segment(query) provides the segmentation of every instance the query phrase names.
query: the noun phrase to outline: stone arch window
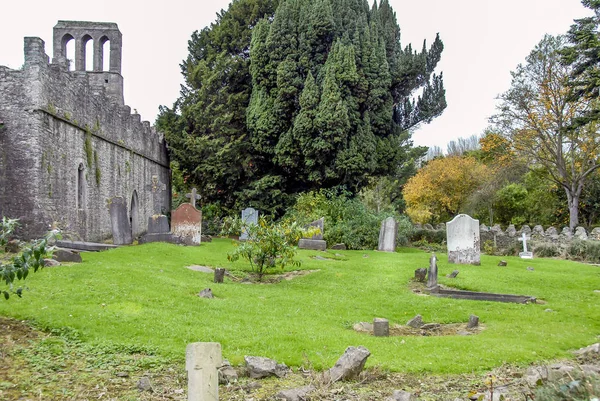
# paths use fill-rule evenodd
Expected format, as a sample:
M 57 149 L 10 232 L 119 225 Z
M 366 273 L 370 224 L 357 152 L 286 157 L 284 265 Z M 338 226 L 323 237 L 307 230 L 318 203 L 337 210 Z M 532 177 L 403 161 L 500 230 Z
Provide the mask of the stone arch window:
M 111 50 L 110 41 L 107 36 L 102 36 L 99 41 L 100 46 L 99 57 L 100 63 L 99 61 L 99 66 L 101 71 L 110 71 L 110 60 Z
M 62 37 L 61 42 L 61 47 L 62 53 L 68 62 L 69 68 L 70 71 L 74 71 L 75 67 L 75 41 L 72 35 L 67 33 Z
M 85 168 L 83 164 L 84 163 L 80 163 L 78 167 L 77 176 L 77 209 L 85 209 L 85 185 L 86 181 L 85 176 Z
M 93 38 L 89 35 L 84 35 L 81 40 L 82 58 L 83 66 L 82 70 L 89 71 L 93 70 L 93 60 L 94 56 L 93 47 Z

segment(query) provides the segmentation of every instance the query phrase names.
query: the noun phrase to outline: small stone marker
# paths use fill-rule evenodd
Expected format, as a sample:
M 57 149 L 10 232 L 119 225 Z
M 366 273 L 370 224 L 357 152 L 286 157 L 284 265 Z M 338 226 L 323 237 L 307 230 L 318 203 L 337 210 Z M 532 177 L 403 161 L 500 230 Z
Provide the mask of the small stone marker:
M 503 260 L 501 260 L 498 264 L 498 266 L 502 267 L 506 267 L 507 266 L 507 262 Z
M 258 224 L 259 213 L 256 209 L 252 208 L 247 208 L 242 211 L 241 215 L 242 223 L 249 225 L 254 225 Z M 239 238 L 242 241 L 248 239 L 248 234 L 243 227 L 241 234 Z
M 433 291 L 437 289 L 438 287 L 438 276 L 437 259 L 434 253 L 431 257 L 430 260 L 430 264 L 428 272 L 428 276 L 427 287 L 428 290 Z
M 448 257 L 448 263 L 480 265 L 480 239 L 479 220 L 474 219 L 465 214 L 459 214 L 446 225 Z
M 192 188 L 191 193 L 185 194 L 186 198 L 190 199 L 190 202 L 189 202 L 195 209 L 196 207 L 196 201 L 201 199 L 201 196 L 197 194 L 197 192 L 196 188 Z
M 187 245 L 200 245 L 201 241 L 202 216 L 202 212 L 196 209 L 192 204 L 184 203 L 179 206 L 176 210 L 172 212 L 172 231 L 174 235 L 180 237 L 182 242 Z
M 216 268 L 214 274 L 214 282 L 217 283 L 223 283 L 224 280 L 225 270 L 224 268 Z
M 530 239 L 524 231 L 520 239 L 519 237 L 519 241 L 523 243 L 523 252 L 519 253 L 520 258 L 527 259 L 532 259 L 533 257 L 533 253 L 528 251 L 527 246 L 527 240 Z
M 153 392 L 151 391 L 153 391 L 151 383 L 149 378 L 145 376 L 144 376 L 139 379 L 139 380 L 137 384 L 137 388 L 141 391 Z
M 408 321 L 406 325 L 415 328 L 419 328 L 423 326 L 423 320 L 421 315 L 419 314 L 415 316 L 415 317 Z
M 472 329 L 478 327 L 479 323 L 479 317 L 475 315 L 470 315 L 469 320 L 467 325 L 467 329 Z
M 210 299 L 214 298 L 214 296 L 211 289 L 209 288 L 207 288 L 203 290 L 198 294 L 199 297 L 204 298 Z
M 55 260 L 59 262 L 67 262 L 80 263 L 82 262 L 82 258 L 79 252 L 63 249 L 57 249 L 54 253 L 52 257 Z
M 186 352 L 186 369 L 188 373 L 188 401 L 218 401 L 218 388 L 219 382 L 218 369 L 222 364 L 221 345 L 218 343 L 193 343 L 187 345 Z
M 532 267 L 530 266 L 526 268 L 528 271 L 532 271 L 536 270 Z
M 415 275 L 414 277 L 415 281 L 420 282 L 425 282 L 427 274 L 427 268 L 419 268 L 415 270 Z
M 389 322 L 387 319 L 381 318 L 375 318 L 373 322 L 373 332 L 374 336 L 381 337 L 385 337 L 389 336 Z
M 395 252 L 396 248 L 397 234 L 397 223 L 393 217 L 389 217 L 382 221 L 380 231 L 378 245 L 378 250 L 385 252 Z
M 111 199 L 109 210 L 110 214 L 113 239 L 113 244 L 118 245 L 127 245 L 133 242 L 131 225 L 127 213 L 127 205 L 125 200 L 121 197 L 116 197 Z
M 448 278 L 456 278 L 459 273 L 459 271 L 458 270 L 454 270 L 454 271 L 446 276 Z

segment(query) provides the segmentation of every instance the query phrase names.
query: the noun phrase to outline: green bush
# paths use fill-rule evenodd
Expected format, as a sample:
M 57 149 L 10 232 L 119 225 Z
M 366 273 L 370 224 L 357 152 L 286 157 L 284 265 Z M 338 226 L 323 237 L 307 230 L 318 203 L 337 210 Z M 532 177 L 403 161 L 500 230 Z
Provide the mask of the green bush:
M 398 244 L 402 245 L 408 243 L 408 238 L 412 231 L 412 225 L 406 216 L 401 216 L 389 211 L 378 213 L 368 209 L 359 199 L 351 198 L 349 194 L 343 191 L 323 190 L 319 192 L 311 192 L 299 195 L 295 205 L 284 215 L 284 220 L 295 221 L 303 226 L 324 216 L 324 239 L 330 244 L 343 243 L 350 249 L 375 249 L 378 244 L 379 231 L 383 220 L 391 215 L 398 221 Z
M 446 240 L 446 230 L 433 230 L 419 229 L 413 231 L 410 236 L 410 242 L 414 244 L 415 242 L 424 241 L 430 243 L 440 244 L 445 244 Z
M 588 241 L 574 240 L 567 246 L 565 258 L 578 261 L 584 261 L 594 263 L 600 263 L 600 242 L 594 241 Z
M 9 241 L 15 229 L 18 225 L 18 219 L 10 219 L 4 216 L 0 222 L 0 248 L 5 246 Z
M 549 243 L 542 243 L 534 246 L 533 249 L 534 255 L 538 257 L 557 257 L 561 255 L 561 250 L 559 246 L 555 244 Z

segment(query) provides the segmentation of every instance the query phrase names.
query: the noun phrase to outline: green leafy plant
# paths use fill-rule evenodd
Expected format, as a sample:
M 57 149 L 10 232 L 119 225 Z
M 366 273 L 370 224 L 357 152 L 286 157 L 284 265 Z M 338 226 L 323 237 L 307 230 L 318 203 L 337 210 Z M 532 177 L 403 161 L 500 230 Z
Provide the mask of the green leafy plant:
M 240 258 L 247 260 L 250 264 L 252 271 L 258 274 L 258 280 L 262 281 L 263 275 L 270 269 L 278 268 L 283 270 L 288 265 L 299 266 L 300 262 L 294 259 L 296 252 L 295 245 L 301 237 L 313 235 L 319 229 L 303 229 L 296 223 L 282 223 L 270 224 L 265 217 L 260 217 L 257 224 L 249 224 L 238 218 L 226 220 L 223 232 L 227 234 L 244 232 L 249 236 L 247 240 L 238 242 L 236 248 L 228 254 L 228 261 L 236 261 Z
M 43 238 L 36 240 L 25 246 L 22 252 L 12 258 L 9 263 L 0 265 L 0 281 L 2 281 L 8 286 L 8 290 L 2 290 L 3 297 L 8 300 L 11 292 L 20 297 L 22 296 L 22 286 L 14 290 L 14 282 L 18 280 L 25 280 L 32 269 L 35 272 L 44 267 L 44 258 L 52 255 L 54 248 L 48 244 L 56 239 L 60 239 L 60 233 L 57 231 L 49 231 Z
M 10 219 L 3 215 L 2 221 L 0 223 L 0 247 L 4 247 L 7 244 L 19 223 L 18 224 L 18 219 Z

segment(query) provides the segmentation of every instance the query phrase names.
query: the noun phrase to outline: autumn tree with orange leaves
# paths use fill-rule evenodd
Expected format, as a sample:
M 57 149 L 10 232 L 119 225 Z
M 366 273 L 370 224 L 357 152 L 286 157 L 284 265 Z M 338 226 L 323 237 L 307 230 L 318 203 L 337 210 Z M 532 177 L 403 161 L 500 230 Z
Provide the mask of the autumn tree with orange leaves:
M 404 187 L 403 195 L 407 205 L 406 212 L 414 223 L 433 223 L 447 221 L 461 211 L 468 199 L 484 182 L 489 176 L 488 168 L 471 156 L 452 156 L 432 160 L 419 170 L 416 175 L 409 179 Z
M 573 88 L 570 84 L 571 67 L 562 64 L 560 52 L 565 44 L 565 38 L 546 35 L 526 59 L 526 63 L 517 67 L 516 71 L 512 72 L 512 81 L 510 89 L 500 96 L 499 112 L 491 120 L 510 142 L 515 152 L 526 159 L 531 168 L 544 168 L 547 178 L 563 188 L 567 196 L 571 230 L 575 228 L 579 221 L 579 206 L 581 194 L 591 174 L 600 167 L 600 139 L 596 122 L 574 128 L 573 121 L 587 112 L 590 105 L 589 100 L 584 98 L 572 99 Z

